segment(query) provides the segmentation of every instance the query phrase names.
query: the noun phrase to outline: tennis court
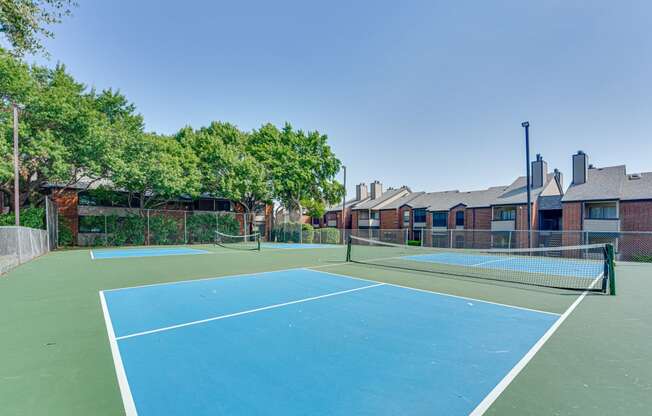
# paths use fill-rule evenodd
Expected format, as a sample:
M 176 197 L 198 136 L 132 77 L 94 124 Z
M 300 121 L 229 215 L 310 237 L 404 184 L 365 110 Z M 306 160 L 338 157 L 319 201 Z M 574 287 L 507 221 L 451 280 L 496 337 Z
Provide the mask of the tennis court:
M 55 252 L 24 265 L 0 279 L 1 328 L 6 352 L 0 358 L 3 377 L 0 384 L 6 414 L 99 415 L 132 414 L 350 414 L 545 415 L 644 414 L 652 403 L 647 391 L 652 375 L 649 332 L 652 320 L 644 311 L 651 284 L 649 264 L 618 264 L 618 296 L 534 286 L 508 280 L 499 282 L 448 275 L 447 264 L 399 259 L 427 267 L 419 271 L 386 267 L 370 261 L 386 253 L 385 248 L 353 247 L 352 259 L 369 262 L 346 262 L 347 248 L 284 250 L 242 250 L 213 245 L 165 248 L 200 250 L 204 255 L 125 256 L 121 261 L 94 261 L 85 250 Z M 392 249 L 386 254 L 406 257 L 413 251 Z M 523 272 L 503 269 L 499 273 L 522 276 Z M 572 258 L 547 259 L 558 266 Z M 587 264 L 601 260 L 589 255 Z M 482 269 L 484 274 L 498 271 Z

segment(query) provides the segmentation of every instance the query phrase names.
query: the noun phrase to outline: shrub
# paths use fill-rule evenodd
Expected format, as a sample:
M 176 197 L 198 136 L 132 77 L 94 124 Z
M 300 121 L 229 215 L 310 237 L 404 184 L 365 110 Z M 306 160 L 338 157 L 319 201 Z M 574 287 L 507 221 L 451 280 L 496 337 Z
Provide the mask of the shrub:
M 340 230 L 335 228 L 325 228 L 320 230 L 321 234 L 321 242 L 327 244 L 339 244 L 341 239 L 340 234 Z
M 160 215 L 155 216 L 150 216 L 149 221 L 149 235 L 150 233 L 149 243 L 156 245 L 173 244 L 183 240 L 183 236 L 180 236 L 179 227 L 176 220 L 173 218 Z
M 38 229 L 46 229 L 45 218 L 45 212 L 44 208 L 28 207 L 20 210 L 20 225 L 26 227 Z M 15 225 L 15 217 L 13 211 L 5 214 L 0 214 L 0 226 L 10 226 Z
M 312 225 L 303 223 L 301 226 L 302 234 L 302 238 L 301 242 L 309 244 L 314 242 L 314 229 Z
M 272 241 L 291 243 L 299 243 L 301 240 L 301 234 L 302 224 L 295 222 L 287 222 L 285 223 L 277 224 L 272 231 Z
M 207 213 L 199 214 L 189 215 L 186 220 L 186 224 L 189 243 L 207 243 L 215 241 L 215 231 L 219 229 L 221 233 L 233 235 L 240 235 L 240 223 L 233 215 L 219 215 Z
M 107 241 L 108 245 L 118 246 L 127 245 L 143 245 L 145 241 L 146 218 L 140 215 L 131 215 L 122 217 L 115 215 L 109 215 L 107 218 Z
M 632 261 L 637 262 L 639 262 L 652 263 L 652 254 L 635 254 L 633 255 L 632 256 Z
M 74 245 L 73 233 L 68 219 L 59 215 L 58 222 L 58 246 L 70 246 Z
M 408 245 L 411 246 L 421 246 L 421 241 L 419 240 L 408 240 Z

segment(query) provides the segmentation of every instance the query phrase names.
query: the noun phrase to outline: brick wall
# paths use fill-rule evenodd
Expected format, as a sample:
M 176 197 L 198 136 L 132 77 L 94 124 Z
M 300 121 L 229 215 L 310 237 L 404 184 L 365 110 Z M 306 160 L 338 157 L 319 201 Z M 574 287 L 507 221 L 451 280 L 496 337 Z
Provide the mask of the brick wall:
M 351 213 L 351 222 L 350 229 L 357 229 L 358 227 L 358 212 L 354 210 L 352 210 Z
M 454 208 L 449 211 L 448 220 L 448 228 L 451 229 L 456 229 L 456 218 L 457 212 L 465 212 L 466 208 L 465 206 L 461 205 Z M 465 217 L 465 228 L 467 228 L 466 225 L 466 214 Z
M 491 228 L 492 211 L 490 207 L 484 207 L 480 208 L 467 208 L 465 211 L 465 229 L 490 230 Z
M 399 228 L 398 221 L 398 211 L 395 209 L 390 209 L 386 210 L 380 210 L 380 229 L 390 229 L 394 230 Z
M 403 206 L 398 210 L 398 214 L 399 228 L 403 229 L 404 228 L 408 228 L 408 239 L 412 239 L 413 237 L 413 232 L 412 234 L 413 226 L 412 228 L 413 223 L 412 210 L 409 206 Z M 404 212 L 409 212 L 409 223 L 408 227 L 403 225 L 403 220 Z
M 621 231 L 652 231 L 652 200 L 648 200 L 644 201 L 620 201 L 619 206 L 619 212 L 621 220 Z
M 77 241 L 78 231 L 78 193 L 73 190 L 61 190 L 53 193 L 53 200 L 57 206 L 59 216 L 66 219 L 67 222 L 71 229 L 73 236 L 73 241 Z
M 581 244 L 581 233 L 576 231 L 582 231 L 582 202 L 566 202 L 562 204 L 562 215 L 563 231 L 567 231 L 562 234 L 562 245 L 569 246 Z

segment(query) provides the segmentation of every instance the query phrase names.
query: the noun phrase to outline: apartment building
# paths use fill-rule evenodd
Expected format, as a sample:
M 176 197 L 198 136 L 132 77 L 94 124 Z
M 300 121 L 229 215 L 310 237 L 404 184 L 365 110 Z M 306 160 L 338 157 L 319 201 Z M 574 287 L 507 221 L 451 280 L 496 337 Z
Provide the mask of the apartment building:
M 352 208 L 359 204 L 363 203 L 369 200 L 370 198 L 366 183 L 361 183 L 356 186 L 356 195 L 354 199 L 345 201 L 343 208 L 342 204 L 331 206 L 327 208 L 323 217 L 319 218 L 314 217 L 311 220 L 313 227 L 328 227 L 342 229 L 352 229 L 351 212 Z
M 396 209 L 387 207 L 393 207 L 393 203 L 411 194 L 411 189 L 406 186 L 394 189 L 390 188 L 386 191 L 383 190 L 383 185 L 378 181 L 374 181 L 370 187 L 369 199 L 353 206 L 351 209 L 351 229 L 380 229 L 397 223 Z
M 599 243 L 613 241 L 615 233 L 635 231 L 652 231 L 652 172 L 634 173 L 628 174 L 625 165 L 598 168 L 589 163 L 589 155 L 579 150 L 572 158 L 572 182 L 561 201 L 563 212 L 563 230 L 569 232 L 564 235 L 564 245 L 571 245 L 581 243 Z

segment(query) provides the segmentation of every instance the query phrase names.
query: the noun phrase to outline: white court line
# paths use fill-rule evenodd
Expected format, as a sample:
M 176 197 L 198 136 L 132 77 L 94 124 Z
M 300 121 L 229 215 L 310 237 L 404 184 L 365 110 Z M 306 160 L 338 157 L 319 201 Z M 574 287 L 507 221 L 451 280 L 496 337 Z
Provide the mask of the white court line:
M 474 267 L 482 265 L 487 264 L 504 261 L 513 260 L 515 259 L 511 258 L 503 258 L 501 259 L 492 260 L 486 261 L 482 261 L 484 262 L 476 263 L 469 266 Z
M 157 333 L 171 330 L 200 324 L 234 317 L 272 309 L 305 302 L 313 301 L 319 299 L 326 298 L 363 290 L 385 285 L 385 283 L 379 283 L 375 284 L 347 290 L 335 292 L 327 294 L 297 300 L 253 309 L 199 320 L 189 322 L 137 333 L 117 337 L 116 340 L 120 340 Z
M 561 315 L 558 313 L 524 307 L 506 304 L 479 299 L 456 295 L 434 291 L 395 284 L 385 282 L 385 285 L 416 291 L 439 295 L 447 297 L 451 297 L 470 301 L 495 305 L 510 308 L 545 314 L 557 316 Z M 340 277 L 369 282 L 376 282 L 376 281 L 368 279 L 344 275 L 336 273 L 324 271 L 319 272 Z M 305 269 L 311 270 L 307 266 Z
M 107 306 L 103 291 L 99 292 L 101 305 L 103 313 L 113 359 L 117 378 L 121 394 L 126 416 L 136 416 L 137 414 L 136 408 L 126 375 L 118 345 L 116 339 L 112 323 Z
M 588 293 L 588 289 L 582 293 L 534 345 L 523 357 L 479 404 L 468 416 L 482 416 L 532 359 L 535 355 L 552 336 L 561 325 L 583 300 Z M 590 288 L 598 282 L 601 277 L 595 279 Z
M 94 251 L 92 250 L 90 250 L 90 256 L 92 260 L 95 260 L 94 253 Z
M 95 260 L 108 260 L 123 259 L 136 258 L 159 257 L 176 256 L 191 255 L 195 255 L 218 254 L 206 250 L 196 249 L 189 249 L 187 250 L 200 251 L 200 252 L 173 253 L 160 254 L 150 255 L 142 254 L 144 255 L 129 255 L 109 257 L 101 257 L 96 259 L 93 254 L 93 251 L 91 251 L 91 257 Z M 125 249 L 128 250 L 143 250 L 141 249 Z M 112 250 L 106 250 L 106 252 L 110 252 Z

